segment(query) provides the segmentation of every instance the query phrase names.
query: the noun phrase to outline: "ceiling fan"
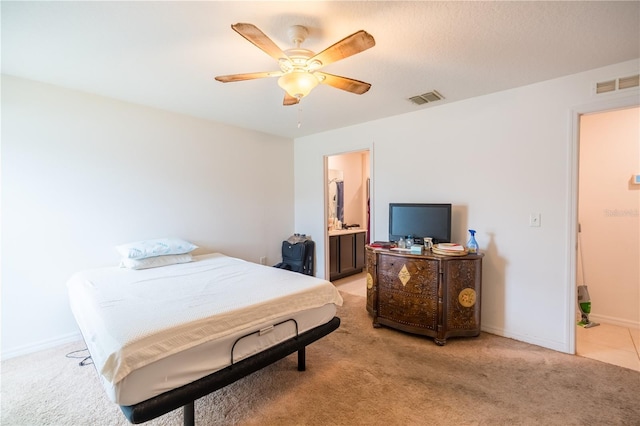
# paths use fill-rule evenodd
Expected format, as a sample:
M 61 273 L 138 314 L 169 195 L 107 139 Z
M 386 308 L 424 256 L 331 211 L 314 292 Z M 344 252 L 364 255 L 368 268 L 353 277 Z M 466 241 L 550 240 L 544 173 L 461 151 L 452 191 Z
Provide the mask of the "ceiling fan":
M 309 50 L 299 47 L 309 34 L 307 28 L 299 25 L 293 26 L 288 30 L 288 34 L 295 47 L 284 51 L 279 48 L 275 43 L 253 24 L 243 23 L 231 25 L 231 28 L 250 42 L 278 61 L 280 67 L 279 71 L 249 73 L 217 76 L 216 80 L 224 83 L 270 77 L 280 77 L 278 81 L 279 86 L 285 90 L 283 105 L 295 105 L 314 88 L 319 84 L 324 84 L 356 94 L 362 94 L 370 90 L 371 84 L 350 78 L 330 74 L 318 71 L 322 67 L 361 52 L 374 46 L 375 42 L 374 38 L 363 29 L 343 39 L 317 54 Z

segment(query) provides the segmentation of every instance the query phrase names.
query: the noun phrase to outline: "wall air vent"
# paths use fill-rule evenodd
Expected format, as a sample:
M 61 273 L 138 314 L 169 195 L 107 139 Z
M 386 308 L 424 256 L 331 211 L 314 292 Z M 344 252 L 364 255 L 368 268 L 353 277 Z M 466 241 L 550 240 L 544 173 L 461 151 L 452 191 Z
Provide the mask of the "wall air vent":
M 622 90 L 636 87 L 640 87 L 640 75 L 633 75 L 635 76 L 624 77 L 602 82 L 596 83 L 595 88 L 595 93 L 598 94 L 613 92 L 617 90 Z
M 618 79 L 618 89 L 621 89 L 619 90 L 640 86 L 640 75 L 634 75 L 636 76 L 632 76 Z
M 611 80 L 604 82 L 600 82 L 596 84 L 596 93 L 599 94 L 604 93 L 611 92 L 616 90 L 616 80 Z
M 445 98 L 435 90 L 434 91 L 428 92 L 420 95 L 414 96 L 409 98 L 409 100 L 418 105 L 422 105 L 427 103 L 434 102 Z

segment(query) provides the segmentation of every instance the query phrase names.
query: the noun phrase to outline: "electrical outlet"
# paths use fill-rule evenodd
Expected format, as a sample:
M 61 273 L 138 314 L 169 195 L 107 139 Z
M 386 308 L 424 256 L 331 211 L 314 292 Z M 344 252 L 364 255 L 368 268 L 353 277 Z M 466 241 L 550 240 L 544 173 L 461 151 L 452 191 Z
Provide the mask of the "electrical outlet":
M 541 225 L 541 214 L 539 213 L 531 213 L 529 219 L 529 226 L 532 227 L 540 227 Z
M 266 265 L 267 258 L 264 256 L 262 257 L 260 257 L 260 264 L 265 265 Z

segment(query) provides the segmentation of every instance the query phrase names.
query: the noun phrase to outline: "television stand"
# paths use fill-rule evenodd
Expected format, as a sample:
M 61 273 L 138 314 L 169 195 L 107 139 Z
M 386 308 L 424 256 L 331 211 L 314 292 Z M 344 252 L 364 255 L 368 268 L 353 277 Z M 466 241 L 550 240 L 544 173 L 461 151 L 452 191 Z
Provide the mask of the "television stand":
M 367 295 L 367 310 L 373 318 L 373 327 L 386 326 L 407 332 L 433 337 L 436 344 L 445 346 L 447 338 L 459 336 L 476 336 L 480 335 L 481 313 L 482 253 L 462 256 L 444 256 L 435 254 L 429 251 L 424 254 L 412 254 L 366 246 Z

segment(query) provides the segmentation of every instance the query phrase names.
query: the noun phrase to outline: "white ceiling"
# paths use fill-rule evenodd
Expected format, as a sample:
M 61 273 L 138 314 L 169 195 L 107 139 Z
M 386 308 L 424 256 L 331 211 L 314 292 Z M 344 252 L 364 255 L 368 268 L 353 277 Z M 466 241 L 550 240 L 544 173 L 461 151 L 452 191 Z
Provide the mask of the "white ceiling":
M 640 2 L 583 1 L 523 2 L 337 1 L 258 2 L 250 1 L 151 2 L 147 1 L 111 2 L 60 2 L 2 1 L 2 73 L 8 74 L 292 138 L 426 108 L 541 81 L 640 57 Z M 360 96 L 320 84 L 299 106 L 282 107 L 283 93 L 274 78 L 228 83 L 214 81 L 216 75 L 279 70 L 276 61 L 234 32 L 229 25 L 240 21 L 254 24 L 284 50 L 292 46 L 286 35 L 290 25 L 307 25 L 311 34 L 302 47 L 318 52 L 361 28 L 375 36 L 376 47 L 325 67 L 323 71 L 372 83 L 372 90 Z M 446 100 L 417 107 L 407 98 L 436 89 Z

